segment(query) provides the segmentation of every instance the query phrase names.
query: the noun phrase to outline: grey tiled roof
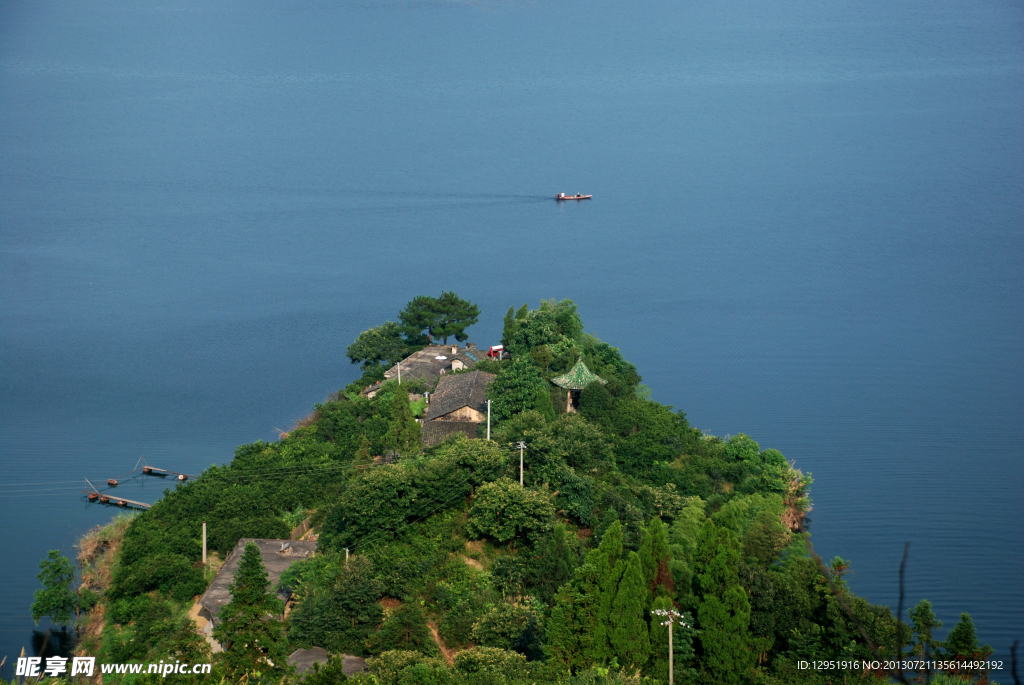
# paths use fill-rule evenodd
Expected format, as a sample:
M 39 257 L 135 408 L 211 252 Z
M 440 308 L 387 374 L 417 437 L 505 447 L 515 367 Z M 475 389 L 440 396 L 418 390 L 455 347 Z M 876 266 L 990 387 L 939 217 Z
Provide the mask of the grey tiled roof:
M 424 416 L 424 421 L 430 421 L 467 406 L 482 412 L 486 413 L 486 389 L 495 378 L 494 374 L 475 370 L 469 372 L 443 376 L 440 380 L 431 398 Z
M 403 378 L 416 378 L 426 383 L 429 387 L 445 372 L 451 370 L 453 361 L 457 359 L 463 363 L 467 368 L 473 368 L 477 362 L 486 357 L 486 351 L 481 351 L 470 343 L 464 347 L 455 345 L 430 345 L 412 354 L 401 361 L 401 374 Z M 396 364 L 383 373 L 386 380 L 398 379 L 398 365 Z M 453 354 L 452 347 L 456 347 L 457 351 Z M 440 355 L 443 359 L 437 359 Z

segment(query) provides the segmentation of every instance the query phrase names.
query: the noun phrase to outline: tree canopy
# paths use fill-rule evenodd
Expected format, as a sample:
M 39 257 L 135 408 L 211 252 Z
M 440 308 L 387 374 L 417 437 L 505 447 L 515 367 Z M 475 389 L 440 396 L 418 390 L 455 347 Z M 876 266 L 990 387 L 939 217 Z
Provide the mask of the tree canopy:
M 503 367 L 489 387 L 487 393 L 488 398 L 492 400 L 492 411 L 500 419 L 508 419 L 517 414 L 534 408 L 540 392 L 547 392 L 546 384 L 540 373 L 525 354 L 513 358 L 511 362 Z
M 57 550 L 50 550 L 46 558 L 40 562 L 40 572 L 37 577 L 44 586 L 35 592 L 34 600 L 31 607 L 32 619 L 37 622 L 43 617 L 49 617 L 52 623 L 59 626 L 67 626 L 73 624 L 77 616 L 79 605 L 79 598 L 74 588 L 74 567 L 70 560 Z
M 398 316 L 403 326 L 407 341 L 411 344 L 425 344 L 440 341 L 446 343 L 449 336 L 460 342 L 465 341 L 468 337 L 464 330 L 477 322 L 480 313 L 478 306 L 467 300 L 462 300 L 452 291 L 444 291 L 440 297 L 418 296 L 409 302 Z
M 396 323 L 388 321 L 378 327 L 369 329 L 360 334 L 357 338 L 347 349 L 346 353 L 353 364 L 359 363 L 364 370 L 379 365 L 389 367 L 400 361 L 404 354 L 406 346 L 402 336 L 402 328 Z

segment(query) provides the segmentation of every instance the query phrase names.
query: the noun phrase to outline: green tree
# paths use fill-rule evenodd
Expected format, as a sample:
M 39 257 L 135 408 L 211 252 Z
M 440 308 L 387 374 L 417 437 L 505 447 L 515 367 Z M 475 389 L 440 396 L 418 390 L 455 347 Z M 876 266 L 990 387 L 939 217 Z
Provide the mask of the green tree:
M 328 590 L 318 592 L 300 602 L 290 617 L 289 637 L 292 641 L 305 647 L 318 646 L 333 652 L 343 652 L 360 655 L 365 652 L 367 638 L 380 625 L 383 614 L 379 601 L 382 592 L 381 583 L 374 577 L 372 564 L 363 556 L 357 556 L 347 565 L 334 572 L 339 575 Z
M 44 587 L 35 592 L 31 609 L 33 621 L 38 622 L 43 616 L 48 616 L 53 624 L 60 626 L 68 626 L 74 623 L 79 609 L 79 598 L 74 589 L 74 567 L 70 560 L 57 550 L 50 550 L 46 558 L 40 562 L 40 572 L 37 577 Z
M 561 366 L 575 362 L 575 355 L 567 353 L 576 348 L 576 343 L 582 336 L 583 324 L 576 310 L 576 304 L 567 299 L 562 301 L 550 300 L 542 301 L 540 308 L 536 310 L 528 310 L 527 304 L 518 311 L 511 327 L 506 333 L 506 345 L 514 356 L 528 353 L 532 349 L 545 345 L 550 346 L 552 354 L 562 360 Z
M 534 402 L 534 410 L 541 414 L 549 422 L 554 422 L 557 418 L 555 409 L 551 399 L 551 395 L 549 389 L 542 384 L 537 390 Z
M 436 308 L 436 298 L 421 295 L 414 297 L 398 315 L 407 343 L 411 345 L 424 345 L 432 342 L 432 330 L 437 326 L 439 318 Z
M 479 309 L 477 305 L 460 298 L 453 292 L 442 292 L 441 297 L 416 296 L 398 316 L 409 344 L 417 344 L 432 343 L 436 338 L 447 342 L 448 337 L 453 336 L 460 342 L 468 339 L 464 330 L 478 321 Z
M 303 685 L 340 685 L 348 680 L 348 676 L 344 674 L 344 656 L 339 654 L 328 657 L 327 662 L 322 665 L 318 662 L 313 664 L 313 667 L 304 674 L 299 682 Z
M 353 460 L 353 467 L 357 469 L 364 469 L 369 468 L 372 464 L 372 457 L 370 449 L 371 445 L 368 439 L 364 434 Z
M 649 630 L 644 618 L 644 612 L 647 606 L 648 592 L 639 555 L 635 552 L 630 552 L 615 594 L 610 615 L 610 641 L 613 652 L 621 665 L 639 668 L 647 664 L 650 654 Z
M 440 336 L 446 344 L 448 336 L 453 336 L 457 342 L 467 341 L 468 335 L 463 331 L 470 326 L 477 323 L 480 311 L 477 305 L 465 300 L 460 299 L 454 292 L 443 292 L 437 301 L 436 310 L 438 314 L 438 322 L 432 335 Z
M 537 542 L 551 529 L 555 511 L 551 498 L 545 493 L 526 489 L 506 477 L 478 487 L 468 519 L 468 533 L 476 537 L 490 537 L 503 544 L 517 537 Z
M 751 638 L 749 630 L 750 606 L 746 593 L 739 580 L 737 570 L 741 561 L 739 541 L 726 529 L 716 527 L 710 519 L 703 524 L 695 553 L 694 566 L 695 593 L 699 598 L 697 617 L 704 669 L 715 683 L 738 684 L 746 679 L 753 665 L 754 654 L 750 648 Z
M 599 594 L 597 619 L 593 637 L 592 660 L 597 663 L 605 663 L 615 655 L 611 642 L 611 616 L 614 600 L 617 593 L 619 581 L 623 574 L 626 560 L 622 558 L 623 550 L 623 526 L 617 518 L 611 524 L 602 536 L 598 548 L 589 552 L 587 556 L 587 561 L 597 567 Z
M 472 626 L 472 639 L 475 644 L 509 650 L 515 650 L 520 643 L 524 633 L 532 627 L 536 633 L 541 622 L 537 609 L 527 596 L 522 602 L 516 599 L 502 601 L 488 607 L 481 618 Z
M 353 364 L 359 363 L 364 370 L 381 365 L 389 368 L 401 359 L 406 348 L 402 336 L 402 328 L 390 320 L 378 327 L 369 329 L 361 333 L 352 344 L 348 346 L 346 354 Z
M 944 657 L 949 660 L 968 663 L 987 660 L 993 651 L 989 644 L 979 645 L 973 620 L 968 613 L 961 613 L 959 620 L 949 632 L 945 642 Z M 956 668 L 949 671 L 953 675 L 966 676 L 970 678 L 982 676 L 987 673 L 987 669 Z
M 387 449 L 393 450 L 404 456 L 419 453 L 422 449 L 422 429 L 413 417 L 409 403 L 408 393 L 399 385 L 393 392 L 390 404 L 390 416 L 386 432 L 383 439 L 383 446 Z
M 943 623 L 938 620 L 932 608 L 932 604 L 926 599 L 922 599 L 916 606 L 909 610 L 909 614 L 916 639 L 913 649 L 913 654 L 919 658 L 930 659 L 938 653 L 939 642 L 934 639 L 934 632 L 942 627 Z
M 949 632 L 945 642 L 945 654 L 948 659 L 969 660 L 984 659 L 993 652 L 989 645 L 979 645 L 974 624 L 971 616 L 967 613 L 961 613 L 959 620 Z
M 509 419 L 514 415 L 534 408 L 539 390 L 546 390 L 545 383 L 537 369 L 531 363 L 528 355 L 519 355 L 500 371 L 487 390 L 487 397 L 492 400 L 492 411 L 499 420 Z
M 577 414 L 564 414 L 547 429 L 547 439 L 536 443 L 534 448 L 543 450 L 563 460 L 583 474 L 583 469 L 589 470 L 596 467 L 608 467 L 614 463 L 614 453 L 613 448 L 606 435 L 596 426 L 590 423 Z
M 405 602 L 386 617 L 379 631 L 370 638 L 371 649 L 376 652 L 392 650 L 405 650 L 433 654 L 437 652 L 437 648 L 430 634 L 423 609 L 416 600 Z
M 164 619 L 148 626 L 147 635 L 136 634 L 133 641 L 141 641 L 154 644 L 152 653 L 157 654 L 168 664 L 177 661 L 189 664 L 209 663 L 211 659 L 211 652 L 208 644 L 198 631 L 196 623 L 187 617 Z M 197 683 L 215 683 L 221 680 L 223 674 L 218 666 L 211 674 L 194 675 L 194 674 L 143 675 L 134 682 L 147 685 L 167 684 L 172 685 L 183 685 Z M 138 658 L 145 658 L 141 653 Z
M 581 391 L 579 403 L 579 413 L 590 421 L 601 424 L 610 424 L 610 414 L 613 409 L 614 399 L 604 383 L 594 381 Z
M 251 680 L 265 674 L 277 681 L 287 666 L 286 644 L 281 622 L 275 618 L 283 613 L 284 606 L 280 599 L 268 591 L 269 583 L 259 547 L 250 540 L 246 545 L 233 580 L 229 587 L 232 599 L 222 610 L 212 636 L 225 645 L 224 662 L 229 675 L 235 680 L 248 673 Z
M 537 566 L 535 583 L 538 595 L 546 604 L 550 604 L 558 588 L 571 579 L 574 570 L 579 563 L 578 555 L 576 551 L 576 538 L 563 523 L 556 523 L 551 535 L 547 536 L 540 548 L 541 553 Z
M 655 594 L 671 597 L 674 593 L 674 586 L 669 567 L 671 560 L 671 552 L 668 542 L 668 527 L 657 517 L 653 517 L 645 530 L 641 541 L 640 556 L 645 581 L 649 589 Z
M 600 578 L 602 570 L 594 563 L 588 561 L 576 569 L 573 581 L 562 586 L 556 594 L 547 628 L 548 643 L 547 652 L 551 658 L 575 674 L 594 663 L 594 639 L 599 622 L 600 600 Z
M 504 340 L 514 324 L 515 318 L 515 312 L 514 307 L 510 307 L 503 320 L 503 329 L 502 340 Z

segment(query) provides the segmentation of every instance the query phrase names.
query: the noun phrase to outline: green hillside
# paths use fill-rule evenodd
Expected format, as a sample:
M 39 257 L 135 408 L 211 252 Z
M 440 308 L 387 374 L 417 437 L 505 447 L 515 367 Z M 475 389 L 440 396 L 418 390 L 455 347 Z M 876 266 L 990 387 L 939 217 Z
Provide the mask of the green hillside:
M 261 608 L 216 634 L 230 649 L 215 656 L 209 676 L 104 676 L 106 682 L 280 682 L 292 679 L 277 656 L 305 646 L 370 658 L 370 672 L 354 679 L 387 684 L 668 682 L 668 630 L 653 610 L 675 609 L 682 617 L 673 634 L 676 683 L 853 683 L 887 678 L 881 670 L 799 668 L 799 662 L 832 659 L 864 662 L 906 655 L 984 654 L 965 626 L 954 644 L 933 640 L 934 616 L 922 601 L 912 625 L 899 630 L 891 610 L 851 595 L 843 580 L 849 562 L 836 558 L 826 567 L 811 554 L 802 531 L 810 480 L 774 449 L 764 449 L 748 435 L 716 438 L 690 426 L 684 413 L 650 400 L 637 369 L 617 349 L 587 333 L 572 301 L 508 310 L 502 339 L 512 358 L 478 365 L 498 375 L 489 391 L 495 419 L 491 441 L 458 437 L 424 450 L 408 395 L 410 384 L 385 383 L 371 400 L 357 393 L 400 357 L 443 334 L 461 340 L 477 309 L 447 294 L 432 303 L 421 297 L 415 311 L 362 335 L 350 352 L 365 374 L 277 442 L 242 445 L 229 465 L 211 467 L 199 479 L 179 486 L 82 561 L 83 574 L 102 601 L 84 619 L 82 650 L 105 661 L 211 661 L 206 641 L 197 634 L 187 612 L 214 576 L 201 559 L 201 522 L 209 522 L 209 549 L 222 560 L 242 537 L 283 538 L 307 518 L 319 540 L 319 554 L 290 568 L 280 581 L 293 592 L 293 604 L 280 624 Z M 595 376 L 578 395 L 578 411 L 567 413 L 567 391 L 553 382 L 581 362 Z M 256 607 L 265 590 L 255 566 L 247 585 L 239 581 L 235 597 L 243 617 L 243 590 Z M 305 679 L 310 684 L 343 681 L 338 660 Z M 437 311 L 446 296 L 462 320 Z M 520 485 L 520 441 L 525 469 Z

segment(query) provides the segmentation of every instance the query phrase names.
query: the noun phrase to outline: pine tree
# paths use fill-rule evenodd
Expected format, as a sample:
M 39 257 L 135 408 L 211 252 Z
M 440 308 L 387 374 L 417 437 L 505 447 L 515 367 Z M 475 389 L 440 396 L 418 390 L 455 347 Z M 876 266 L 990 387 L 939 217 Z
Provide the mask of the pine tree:
M 550 656 L 574 672 L 585 669 L 593 663 L 594 641 L 598 619 L 600 595 L 600 571 L 593 563 L 585 563 L 576 569 L 573 581 L 562 586 L 556 595 L 550 619 L 547 623 L 548 651 Z
M 246 545 L 233 580 L 229 587 L 232 599 L 221 611 L 213 636 L 225 646 L 224 661 L 229 674 L 235 681 L 246 673 L 250 674 L 250 682 L 261 674 L 274 674 L 279 678 L 287 664 L 286 644 L 281 624 L 277 617 L 283 613 L 284 605 L 278 597 L 268 592 L 269 582 L 259 548 L 254 542 L 250 541 Z
M 647 662 L 650 655 L 650 645 L 647 625 L 644 619 L 644 611 L 647 606 L 649 596 L 639 556 L 636 552 L 630 552 L 624 567 L 611 608 L 609 619 L 611 649 L 621 665 L 642 668 Z
M 970 662 L 987 660 L 993 651 L 989 644 L 979 645 L 974 624 L 971 616 L 967 613 L 961 613 L 959 620 L 949 632 L 946 639 L 944 654 L 945 658 L 957 662 Z M 976 675 L 979 671 L 971 669 L 958 669 L 952 672 L 958 675 Z
M 571 579 L 573 571 L 579 562 L 575 546 L 570 544 L 570 540 L 576 541 L 571 532 L 567 534 L 565 525 L 560 523 L 555 525 L 551 535 L 546 538 L 542 547 L 535 580 L 539 596 L 545 603 L 550 604 L 552 597 L 562 585 Z
M 626 560 L 622 558 L 623 546 L 623 533 L 621 521 L 615 520 L 602 537 L 598 548 L 588 553 L 587 560 L 598 568 L 599 574 L 598 580 L 600 595 L 598 605 L 598 611 L 593 640 L 592 657 L 596 663 L 608 662 L 614 655 L 610 640 L 611 636 L 610 617 L 619 582 L 624 570 Z
M 348 346 L 346 353 L 353 364 L 359 363 L 364 370 L 383 365 L 384 368 L 391 366 L 402 358 L 405 347 L 402 338 L 402 330 L 399 325 L 388 320 L 381 326 L 362 332 L 352 344 Z
M 507 344 L 507 340 L 508 340 L 515 322 L 515 312 L 514 307 L 510 307 L 504 318 L 503 323 L 502 344 Z
M 916 638 L 912 653 L 917 657 L 930 659 L 937 654 L 938 643 L 933 636 L 935 631 L 942 627 L 942 622 L 938 620 L 933 610 L 931 602 L 923 598 L 917 605 L 910 610 L 909 614 Z
M 605 533 L 611 526 L 615 522 L 619 520 L 619 513 L 613 508 L 609 508 L 605 513 L 594 532 L 594 539 L 601 542 Z
M 534 409 L 543 416 L 549 423 L 554 422 L 557 418 L 556 411 L 552 402 L 549 388 L 545 386 L 540 386 L 537 390 L 534 402 Z
M 753 665 L 754 656 L 749 647 L 751 640 L 749 625 L 751 609 L 746 593 L 739 581 L 737 570 L 741 559 L 739 542 L 728 530 L 717 527 L 709 520 L 704 523 L 698 538 L 694 562 L 694 593 L 700 598 L 697 617 L 702 651 L 702 665 L 714 682 L 731 685 L 745 681 Z
M 364 433 L 359 447 L 355 455 L 353 462 L 353 466 L 357 469 L 364 469 L 369 467 L 372 463 L 372 458 L 370 450 L 370 442 Z
M 609 618 L 624 566 L 621 523 L 616 521 L 611 524 L 598 547 L 588 553 L 583 564 L 576 569 L 573 580 L 558 591 L 547 630 L 551 656 L 575 671 L 595 663 L 605 663 L 614 656 L 609 639 L 611 632 Z
M 431 335 L 439 337 L 446 343 L 449 336 L 453 336 L 457 342 L 464 342 L 468 337 L 464 330 L 478 321 L 480 311 L 478 306 L 467 300 L 462 300 L 453 292 L 442 292 L 441 296 L 436 300 L 435 309 L 438 316 L 437 324 Z
M 671 553 L 668 541 L 668 527 L 657 517 L 653 517 L 644 532 L 639 553 L 643 569 L 644 579 L 653 596 L 666 596 L 671 597 L 674 593 L 674 587 L 671 574 L 668 569 L 671 561 Z
M 388 422 L 388 428 L 383 440 L 384 447 L 395 451 L 404 456 L 419 453 L 422 449 L 422 430 L 413 417 L 409 405 L 409 395 L 403 387 L 398 386 L 394 391 L 390 407 L 390 418 Z

